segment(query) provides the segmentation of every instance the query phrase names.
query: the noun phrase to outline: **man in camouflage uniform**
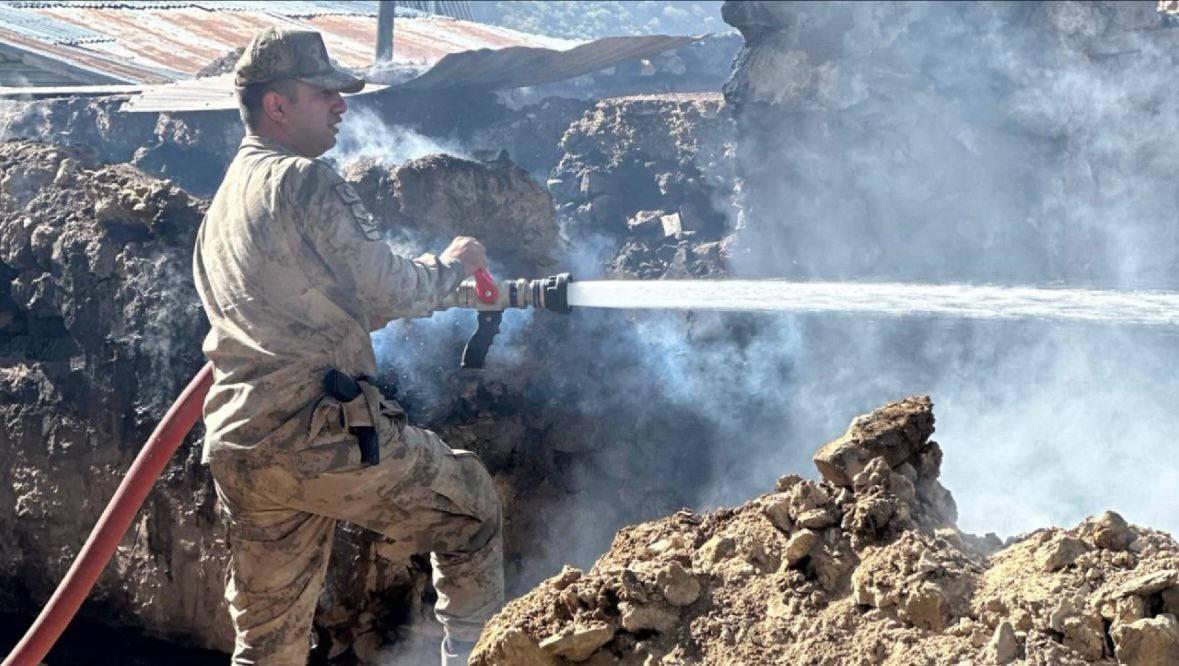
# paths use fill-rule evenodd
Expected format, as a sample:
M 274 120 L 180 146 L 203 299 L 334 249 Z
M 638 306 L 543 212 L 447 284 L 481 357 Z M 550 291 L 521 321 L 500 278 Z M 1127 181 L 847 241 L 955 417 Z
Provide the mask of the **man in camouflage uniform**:
M 270 28 L 255 36 L 234 70 L 246 136 L 211 204 L 197 240 L 194 262 L 195 280 L 212 328 L 202 348 L 214 366 L 214 382 L 203 407 L 206 432 L 203 456 L 212 469 L 220 499 L 228 515 L 231 565 L 226 594 L 236 632 L 234 665 L 296 666 L 306 663 L 313 613 L 321 590 L 337 519 L 349 521 L 432 553 L 437 616 L 444 626 L 443 663 L 463 663 L 485 620 L 503 603 L 501 507 L 487 471 L 470 452 L 450 449 L 434 433 L 408 425 L 402 409 L 361 378 L 359 396 L 349 401 L 325 392 L 324 375 L 333 368 L 355 379 L 377 374 L 369 333 L 397 317 L 428 315 L 469 274 L 486 265 L 484 249 L 474 239 L 459 237 L 438 257 L 401 258 L 392 252 L 353 189 L 328 165 L 314 159 L 335 144 L 336 126 L 347 108 L 340 93 L 360 91 L 365 82 L 332 65 L 319 34 Z M 377 465 L 363 462 L 354 431 L 375 427 L 380 454 Z

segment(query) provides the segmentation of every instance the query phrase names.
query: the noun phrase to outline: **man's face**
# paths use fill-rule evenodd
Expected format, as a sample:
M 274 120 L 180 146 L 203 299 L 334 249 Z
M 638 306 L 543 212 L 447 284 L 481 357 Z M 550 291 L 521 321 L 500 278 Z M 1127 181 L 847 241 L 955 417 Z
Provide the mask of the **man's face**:
M 300 155 L 311 158 L 319 157 L 335 145 L 338 126 L 347 107 L 342 95 L 337 91 L 324 90 L 296 80 L 296 94 L 294 100 L 287 100 L 285 111 L 286 129 L 293 149 Z

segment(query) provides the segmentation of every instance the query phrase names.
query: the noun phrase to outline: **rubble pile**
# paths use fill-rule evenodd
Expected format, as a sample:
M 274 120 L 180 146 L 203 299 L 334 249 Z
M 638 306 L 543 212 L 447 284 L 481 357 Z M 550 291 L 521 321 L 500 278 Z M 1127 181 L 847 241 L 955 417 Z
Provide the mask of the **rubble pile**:
M 0 507 L 0 551 L 4 608 L 43 603 L 67 569 L 130 462 L 164 410 L 203 361 L 198 347 L 206 326 L 189 275 L 192 241 L 206 205 L 167 181 L 150 178 L 128 165 L 104 165 L 90 152 L 22 141 L 0 143 L 0 354 Z M 185 634 L 206 645 L 225 646 L 219 579 L 225 560 L 219 531 L 212 528 L 214 495 L 206 473 L 196 464 L 197 449 L 192 436 L 101 579 L 89 608 L 117 622 L 152 626 L 158 634 Z
M 366 162 L 357 163 L 345 168 L 345 175 L 384 227 L 410 245 L 441 249 L 455 236 L 464 235 L 480 238 L 493 258 L 516 276 L 543 276 L 552 268 L 557 247 L 557 230 L 551 196 L 522 169 L 514 164 L 504 151 L 489 161 L 479 162 L 442 154 L 431 155 L 389 168 Z
M 937 480 L 943 451 L 931 437 L 934 423 L 930 398 L 917 396 L 892 403 L 854 420 L 844 435 L 819 449 L 814 456 L 822 478 L 816 482 L 792 474 L 779 479 L 774 491 L 740 506 L 701 514 L 686 510 L 620 531 L 609 551 L 587 572 L 568 567 L 504 609 L 487 626 L 470 663 L 479 665 L 808 663 L 813 664 L 1126 664 L 1136 666 L 1172 664 L 1179 658 L 1179 544 L 1164 533 L 1129 525 L 1113 511 L 1088 519 L 1072 529 L 1047 528 L 1001 543 L 996 536 L 976 537 L 957 530 L 953 497 Z
M 548 180 L 563 228 L 570 237 L 579 240 L 598 235 L 622 239 L 609 264 L 613 273 L 639 277 L 716 275 L 724 272 L 725 239 L 731 232 L 735 213 L 730 206 L 733 192 L 732 125 L 721 96 L 712 93 L 640 95 L 602 100 L 569 127 L 560 141 L 564 154 Z

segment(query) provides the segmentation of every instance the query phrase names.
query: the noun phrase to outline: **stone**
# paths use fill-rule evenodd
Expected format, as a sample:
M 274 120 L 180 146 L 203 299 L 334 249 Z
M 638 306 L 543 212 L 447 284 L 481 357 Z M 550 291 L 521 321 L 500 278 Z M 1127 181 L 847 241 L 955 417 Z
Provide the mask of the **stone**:
M 627 227 L 630 232 L 635 233 L 643 233 L 659 231 L 663 230 L 662 218 L 666 213 L 660 210 L 643 210 L 635 213 L 627 219 Z
M 553 584 L 555 589 L 562 590 L 566 588 L 581 579 L 584 575 L 581 570 L 571 566 L 565 565 L 559 573 L 554 578 Z
M 1115 596 L 1137 595 L 1143 598 L 1170 588 L 1179 586 L 1179 570 L 1167 569 L 1139 576 L 1128 581 L 1117 589 Z
M 1049 615 L 1049 627 L 1054 631 L 1064 633 L 1064 622 L 1077 614 L 1077 610 L 1076 605 L 1072 598 L 1065 597 L 1059 600 L 1055 607 Z
M 540 648 L 539 644 L 521 629 L 512 627 L 500 634 L 489 635 L 485 632 L 473 651 L 469 666 L 497 666 L 503 664 L 511 664 L 515 666 L 557 666 L 558 662 L 556 657 Z
M 763 506 L 762 512 L 774 527 L 784 533 L 789 534 L 793 526 L 793 524 L 790 514 L 790 504 L 789 497 L 781 493 L 769 499 L 771 500 Z
M 539 648 L 549 654 L 576 662 L 584 661 L 600 648 L 611 640 L 614 635 L 614 628 L 608 624 L 600 622 L 585 626 L 575 626 L 571 632 L 548 637 L 539 643 Z
M 814 547 L 820 540 L 819 534 L 811 530 L 803 529 L 794 534 L 787 543 L 784 553 L 784 563 L 789 567 L 794 567 L 802 560 L 809 555 Z
M 1143 598 L 1135 595 L 1131 595 L 1117 600 L 1114 605 L 1113 617 L 1110 618 L 1114 625 L 1127 624 L 1137 621 L 1146 617 L 1146 604 Z
M 1163 614 L 1153 618 L 1146 618 L 1114 627 L 1111 633 L 1115 647 L 1115 654 L 1119 663 L 1128 666 L 1172 666 L 1179 663 L 1179 623 L 1174 615 Z
M 808 480 L 796 485 L 786 493 L 789 503 L 789 512 L 791 517 L 796 520 L 804 513 L 821 507 L 830 501 L 829 494 L 820 486 Z
M 1121 515 L 1111 511 L 1107 511 L 1099 516 L 1090 518 L 1082 523 L 1079 529 L 1082 537 L 1097 547 L 1109 550 L 1120 551 L 1125 551 L 1137 537 Z
M 797 523 L 801 527 L 813 530 L 822 530 L 838 522 L 839 516 L 834 507 L 829 506 L 825 506 L 804 512 L 798 516 Z
M 686 550 L 690 545 L 683 535 L 676 534 L 667 538 L 658 540 L 648 545 L 646 550 L 649 555 L 656 556 L 679 552 Z
M 1063 644 L 1078 653 L 1085 659 L 1092 662 L 1100 660 L 1104 653 L 1105 644 L 1104 639 L 1104 628 L 1100 616 L 1092 614 L 1071 617 L 1065 620 L 1062 627 L 1064 636 Z
M 1017 659 L 1019 655 L 1019 645 L 1014 628 L 1009 621 L 1003 620 L 996 628 L 992 637 L 984 649 L 984 658 L 987 662 L 1002 665 L 1007 664 Z
M 687 606 L 696 601 L 700 594 L 701 586 L 696 577 L 689 572 L 678 562 L 673 562 L 665 568 L 659 571 L 656 577 L 656 581 L 664 598 L 671 604 L 678 607 Z
M 659 218 L 662 228 L 663 233 L 665 237 L 675 237 L 684 232 L 684 227 L 679 212 L 664 215 Z
M 715 564 L 730 558 L 735 554 L 737 549 L 735 540 L 730 537 L 717 535 L 707 541 L 697 552 L 693 557 L 693 562 L 697 561 L 708 564 Z
M 799 474 L 788 474 L 778 478 L 775 485 L 776 492 L 782 493 L 786 492 L 804 480 Z
M 1050 540 L 1047 544 L 1041 546 L 1036 555 L 1037 562 L 1044 571 L 1054 572 L 1074 564 L 1077 558 L 1089 550 L 1087 544 L 1077 538 L 1065 535 L 1058 535 Z
M 838 486 L 851 487 L 853 478 L 874 458 L 883 457 L 889 466 L 894 467 L 915 458 L 926 445 L 934 430 L 932 402 L 927 396 L 913 396 L 884 406 L 867 415 L 856 418 L 841 437 L 826 444 L 816 452 L 813 459 L 824 479 Z
M 623 628 L 630 632 L 634 633 L 645 630 L 650 630 L 662 633 L 669 631 L 677 625 L 679 618 L 678 613 L 662 605 L 648 604 L 641 604 L 625 601 L 618 604 Z
M 908 594 L 902 601 L 900 607 L 900 616 L 915 627 L 941 633 L 946 627 L 948 618 L 948 605 L 944 595 L 938 587 L 930 583 L 925 583 Z

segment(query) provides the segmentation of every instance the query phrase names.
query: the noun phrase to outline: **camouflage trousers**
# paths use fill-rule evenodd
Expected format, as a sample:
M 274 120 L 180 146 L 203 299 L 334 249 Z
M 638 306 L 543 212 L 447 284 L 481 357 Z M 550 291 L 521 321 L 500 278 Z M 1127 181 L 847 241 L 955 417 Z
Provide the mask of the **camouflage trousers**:
M 406 425 L 403 411 L 366 384 L 364 394 L 350 405 L 325 396 L 308 412 L 280 427 L 273 441 L 293 444 L 260 445 L 248 453 L 211 461 L 218 495 L 228 517 L 231 565 L 226 592 L 236 636 L 233 665 L 302 666 L 307 660 L 313 615 L 321 592 L 337 520 L 346 520 L 431 553 L 434 586 L 439 596 L 434 611 L 449 635 L 462 640 L 476 640 L 484 623 L 503 603 L 503 566 L 500 504 L 489 474 L 472 452 L 450 449 L 432 432 Z M 379 430 L 381 459 L 378 465 L 362 466 L 355 438 L 348 435 L 348 427 L 363 419 L 366 395 Z

